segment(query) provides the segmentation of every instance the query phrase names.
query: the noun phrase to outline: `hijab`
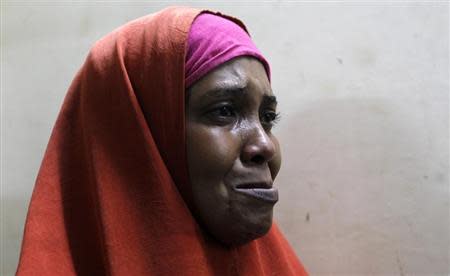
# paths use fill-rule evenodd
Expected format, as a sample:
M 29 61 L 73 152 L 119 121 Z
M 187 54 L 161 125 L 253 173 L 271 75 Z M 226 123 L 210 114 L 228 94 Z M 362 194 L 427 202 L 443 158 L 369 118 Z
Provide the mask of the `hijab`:
M 256 58 L 264 65 L 267 75 L 270 81 L 270 67 L 268 63 L 251 39 L 244 26 L 240 26 L 236 23 L 229 19 L 209 13 L 200 13 L 195 19 L 189 31 L 187 46 L 185 69 L 185 87 L 189 87 L 203 76 L 218 66 L 238 56 L 250 56 Z
M 27 217 L 17 275 L 307 275 L 304 269 L 275 223 L 267 235 L 241 246 L 228 247 L 205 237 L 203 231 L 190 212 L 189 184 L 187 171 L 185 129 L 185 65 L 189 30 L 193 20 L 203 11 L 184 7 L 172 7 L 132 21 L 110 33 L 95 43 L 68 90 L 50 138 L 36 181 Z M 245 28 L 239 20 L 215 13 Z

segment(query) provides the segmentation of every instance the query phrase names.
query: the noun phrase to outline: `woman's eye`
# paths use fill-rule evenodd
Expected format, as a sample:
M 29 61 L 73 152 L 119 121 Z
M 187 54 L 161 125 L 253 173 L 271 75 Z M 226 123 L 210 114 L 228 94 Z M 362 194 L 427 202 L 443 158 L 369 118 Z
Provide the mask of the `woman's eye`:
M 271 127 L 277 123 L 279 121 L 280 117 L 279 113 L 277 113 L 274 111 L 266 111 L 261 115 L 261 119 L 262 123 Z
M 229 106 L 222 106 L 218 108 L 217 107 L 216 113 L 217 111 L 217 115 L 224 117 L 230 117 L 235 115 L 235 111 L 234 111 L 233 107 Z
M 228 124 L 235 121 L 235 120 L 237 116 L 237 110 L 231 105 L 224 105 L 211 109 L 207 114 L 207 116 L 215 125 L 216 123 L 221 125 Z

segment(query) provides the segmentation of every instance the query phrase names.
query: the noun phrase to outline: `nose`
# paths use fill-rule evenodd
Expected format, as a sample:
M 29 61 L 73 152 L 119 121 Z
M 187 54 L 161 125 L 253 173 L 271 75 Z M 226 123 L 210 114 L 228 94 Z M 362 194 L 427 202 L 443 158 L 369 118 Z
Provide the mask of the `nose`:
M 275 156 L 276 150 L 276 146 L 272 140 L 270 136 L 266 131 L 261 125 L 262 124 L 258 124 L 248 130 L 241 153 L 241 159 L 244 164 L 261 165 L 268 162 Z

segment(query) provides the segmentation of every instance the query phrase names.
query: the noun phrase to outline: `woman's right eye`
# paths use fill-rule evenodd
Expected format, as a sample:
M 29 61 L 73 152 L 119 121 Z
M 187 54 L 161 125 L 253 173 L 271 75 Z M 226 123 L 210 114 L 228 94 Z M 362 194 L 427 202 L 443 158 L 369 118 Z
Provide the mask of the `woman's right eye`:
M 237 111 L 235 109 L 232 105 L 223 105 L 218 107 L 214 108 L 208 112 L 208 116 L 213 122 L 217 122 L 221 124 L 225 124 L 234 121 L 237 115 Z
M 222 106 L 218 108 L 217 109 L 216 111 L 219 116 L 228 117 L 234 116 L 235 114 L 235 112 L 232 106 Z

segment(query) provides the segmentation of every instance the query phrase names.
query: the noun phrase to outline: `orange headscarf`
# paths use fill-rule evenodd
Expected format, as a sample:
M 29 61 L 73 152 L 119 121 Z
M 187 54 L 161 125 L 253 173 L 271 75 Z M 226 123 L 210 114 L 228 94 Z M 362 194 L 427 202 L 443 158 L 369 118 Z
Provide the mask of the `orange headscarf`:
M 185 105 L 184 68 L 187 35 L 192 21 L 202 11 L 191 8 L 173 7 L 128 23 L 97 42 L 92 48 L 84 64 L 72 82 L 53 130 L 38 176 L 29 209 L 17 275 L 258 275 L 306 275 L 305 270 L 275 224 L 265 236 L 239 247 L 226 247 L 207 237 L 190 213 L 185 134 Z

